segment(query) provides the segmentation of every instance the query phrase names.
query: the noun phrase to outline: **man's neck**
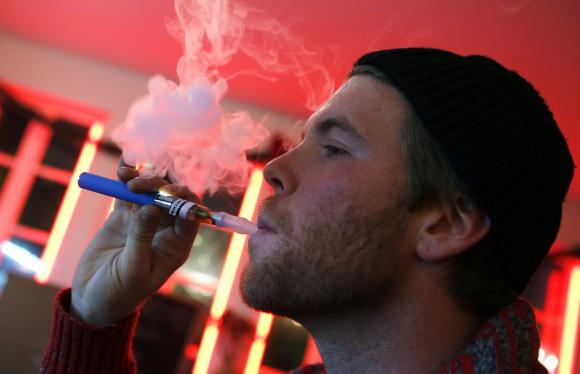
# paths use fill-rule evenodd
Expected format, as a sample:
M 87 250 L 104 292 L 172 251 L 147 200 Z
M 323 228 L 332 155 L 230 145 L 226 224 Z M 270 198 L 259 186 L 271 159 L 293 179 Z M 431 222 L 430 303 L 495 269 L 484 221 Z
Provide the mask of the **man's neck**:
M 461 350 L 483 321 L 472 314 L 465 311 L 452 301 L 443 288 L 432 283 L 422 287 L 408 283 L 406 287 L 408 292 L 398 292 L 398 297 L 375 307 L 305 319 L 301 321 L 313 336 L 324 361 L 327 370 L 329 374 L 352 373 L 433 373 L 438 372 L 439 367 Z

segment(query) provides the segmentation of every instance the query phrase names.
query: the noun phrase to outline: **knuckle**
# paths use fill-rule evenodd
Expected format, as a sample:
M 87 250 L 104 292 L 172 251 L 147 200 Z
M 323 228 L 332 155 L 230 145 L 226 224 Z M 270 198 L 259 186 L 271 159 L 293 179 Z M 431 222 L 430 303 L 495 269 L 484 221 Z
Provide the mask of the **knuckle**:
M 133 226 L 133 230 L 131 232 L 132 235 L 135 240 L 140 243 L 148 242 L 152 237 L 153 235 L 152 230 L 150 226 L 141 224 L 138 224 Z
M 126 182 L 135 177 L 136 171 L 130 168 L 126 167 L 122 167 L 122 168 L 117 169 L 117 175 L 118 179 L 124 182 Z
M 135 218 L 135 220 L 133 223 L 131 232 L 133 237 L 139 241 L 147 241 L 151 240 L 156 231 L 160 218 L 159 212 L 156 207 L 148 206 L 143 206 L 139 211 Z
M 151 178 L 147 177 L 139 176 L 135 176 L 134 178 L 127 182 L 128 187 L 133 190 L 138 191 L 151 191 L 159 188 L 159 183 Z
M 126 178 L 128 174 L 131 175 L 131 171 L 137 172 L 136 171 L 133 166 L 130 165 L 124 162 L 123 158 L 122 156 L 119 160 L 117 171 L 117 175 L 119 179 L 124 178 Z

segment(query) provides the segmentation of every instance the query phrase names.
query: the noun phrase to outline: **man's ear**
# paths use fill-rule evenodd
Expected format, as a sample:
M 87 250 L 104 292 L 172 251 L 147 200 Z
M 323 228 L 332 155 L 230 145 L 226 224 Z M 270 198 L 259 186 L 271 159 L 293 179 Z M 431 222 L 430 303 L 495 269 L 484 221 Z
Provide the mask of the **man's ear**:
M 458 196 L 452 204 L 441 204 L 437 207 L 425 211 L 421 217 L 417 241 L 416 252 L 422 260 L 430 262 L 438 261 L 458 254 L 470 248 L 485 237 L 490 229 L 491 223 L 488 217 L 478 208 L 472 204 L 467 203 L 462 196 Z

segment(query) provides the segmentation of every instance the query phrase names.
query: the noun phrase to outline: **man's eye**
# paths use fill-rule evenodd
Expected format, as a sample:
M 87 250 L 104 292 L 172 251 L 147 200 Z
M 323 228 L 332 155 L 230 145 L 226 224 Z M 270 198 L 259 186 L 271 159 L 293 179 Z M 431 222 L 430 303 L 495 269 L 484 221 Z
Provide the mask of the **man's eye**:
M 324 145 L 323 147 L 327 156 L 335 156 L 346 155 L 350 153 L 346 150 L 332 145 Z

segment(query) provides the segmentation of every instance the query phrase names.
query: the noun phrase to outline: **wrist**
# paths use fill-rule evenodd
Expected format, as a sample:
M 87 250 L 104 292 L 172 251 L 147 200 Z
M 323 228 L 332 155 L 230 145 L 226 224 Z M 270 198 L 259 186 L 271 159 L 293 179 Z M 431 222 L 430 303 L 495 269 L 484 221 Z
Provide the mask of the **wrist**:
M 114 319 L 109 318 L 103 311 L 90 311 L 83 302 L 76 297 L 74 292 L 72 292 L 70 305 L 69 309 L 69 313 L 74 317 L 80 321 L 97 327 L 103 327 L 114 322 Z
M 106 325 L 108 322 L 93 317 L 88 313 L 74 301 L 74 298 L 72 298 L 70 306 L 69 313 L 74 317 L 82 322 L 95 326 L 101 327 Z
M 71 316 L 84 323 L 97 327 L 103 327 L 121 323 L 125 320 L 135 315 L 139 308 L 139 307 L 131 309 L 124 313 L 120 312 L 114 314 L 114 313 L 107 312 L 101 308 L 97 310 L 92 310 L 88 308 L 81 301 L 75 300 L 74 293 L 71 297 L 71 301 L 68 312 L 69 312 Z

